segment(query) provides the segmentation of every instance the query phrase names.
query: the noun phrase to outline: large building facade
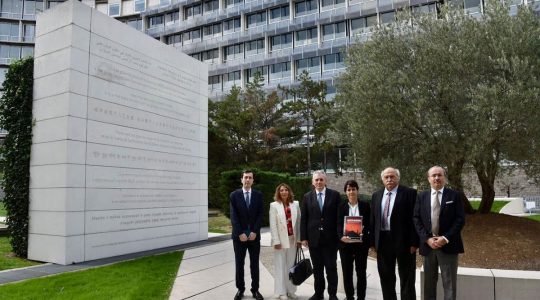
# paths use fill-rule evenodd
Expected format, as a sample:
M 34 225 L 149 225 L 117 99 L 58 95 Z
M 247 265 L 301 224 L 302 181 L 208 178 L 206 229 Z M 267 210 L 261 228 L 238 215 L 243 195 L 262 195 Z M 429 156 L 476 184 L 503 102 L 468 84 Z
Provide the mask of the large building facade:
M 306 70 L 313 79 L 327 82 L 330 98 L 335 92 L 335 78 L 344 68 L 344 56 L 349 45 L 366 40 L 369 36 L 370 28 L 379 24 L 394 22 L 396 11 L 405 8 L 417 12 L 436 13 L 438 1 L 428 0 L 126 0 L 81 0 L 86 4 L 196 58 L 209 64 L 209 96 L 214 99 L 219 99 L 235 85 L 242 87 L 258 72 L 264 75 L 267 89 L 275 89 L 278 84 L 284 86 L 294 85 L 298 74 Z M 64 1 L 40 0 L 0 0 L 0 82 L 3 82 L 8 65 L 13 61 L 32 54 L 35 32 L 35 15 Z M 481 14 L 485 0 L 450 0 L 460 2 L 469 14 Z M 538 11 L 540 0 L 513 0 L 515 5 L 523 4 L 534 5 Z

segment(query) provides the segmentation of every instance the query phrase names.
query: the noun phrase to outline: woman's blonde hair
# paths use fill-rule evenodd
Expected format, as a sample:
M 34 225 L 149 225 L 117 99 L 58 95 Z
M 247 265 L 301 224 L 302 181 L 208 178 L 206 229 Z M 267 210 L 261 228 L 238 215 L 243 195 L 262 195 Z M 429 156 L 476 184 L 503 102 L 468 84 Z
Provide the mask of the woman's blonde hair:
M 288 205 L 288 204 L 293 203 L 294 199 L 294 195 L 292 190 L 289 185 L 285 184 L 286 183 L 282 183 L 278 185 L 275 191 L 274 200 L 278 202 L 283 202 Z M 279 191 L 281 187 L 285 187 L 289 192 L 288 198 L 283 200 L 280 195 Z

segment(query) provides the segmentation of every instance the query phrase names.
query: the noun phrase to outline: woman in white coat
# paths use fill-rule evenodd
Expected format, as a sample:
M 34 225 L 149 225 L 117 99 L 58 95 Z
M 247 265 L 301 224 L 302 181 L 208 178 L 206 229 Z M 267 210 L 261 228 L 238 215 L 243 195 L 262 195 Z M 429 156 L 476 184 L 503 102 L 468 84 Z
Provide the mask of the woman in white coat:
M 294 196 L 290 187 L 286 184 L 282 183 L 277 186 L 274 198 L 274 202 L 270 204 L 269 217 L 272 241 L 272 245 L 274 248 L 274 264 L 275 286 L 275 295 L 281 300 L 298 298 L 295 294 L 296 288 L 289 280 L 288 275 L 289 270 L 294 264 L 297 247 L 301 247 L 300 238 L 300 211 L 298 201 L 294 201 Z

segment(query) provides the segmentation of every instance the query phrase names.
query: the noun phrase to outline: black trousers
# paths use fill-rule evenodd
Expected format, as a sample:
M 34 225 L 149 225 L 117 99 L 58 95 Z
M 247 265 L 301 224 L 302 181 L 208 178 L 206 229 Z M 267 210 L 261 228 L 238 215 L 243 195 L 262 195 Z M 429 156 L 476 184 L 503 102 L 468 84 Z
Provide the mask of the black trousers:
M 384 300 L 397 300 L 397 297 L 395 289 L 396 281 L 395 266 L 397 260 L 398 266 L 398 271 L 400 279 L 400 286 L 401 300 L 415 300 L 416 298 L 415 286 L 416 266 L 416 253 L 411 254 L 409 250 L 397 253 L 394 249 L 390 232 L 381 231 L 380 233 L 379 246 L 377 250 L 377 264 Z
M 241 242 L 237 240 L 233 240 L 234 251 L 235 253 L 236 277 L 236 286 L 238 290 L 243 292 L 245 291 L 244 270 L 246 252 L 249 252 L 250 262 L 250 270 L 252 282 L 251 283 L 251 291 L 254 292 L 259 290 L 259 263 L 260 245 L 260 241 L 253 241 Z
M 313 265 L 314 282 L 315 294 L 321 297 L 324 295 L 325 286 L 324 271 L 326 268 L 326 273 L 328 284 L 328 295 L 336 295 L 337 291 L 338 278 L 337 271 L 337 242 L 320 242 L 317 247 L 309 246 L 310 255 Z
M 343 275 L 343 280 L 345 292 L 347 299 L 354 299 L 353 269 L 355 269 L 357 278 L 357 300 L 364 300 L 366 295 L 366 288 L 367 284 L 366 275 L 368 248 L 358 244 L 342 244 L 342 246 L 339 250 Z

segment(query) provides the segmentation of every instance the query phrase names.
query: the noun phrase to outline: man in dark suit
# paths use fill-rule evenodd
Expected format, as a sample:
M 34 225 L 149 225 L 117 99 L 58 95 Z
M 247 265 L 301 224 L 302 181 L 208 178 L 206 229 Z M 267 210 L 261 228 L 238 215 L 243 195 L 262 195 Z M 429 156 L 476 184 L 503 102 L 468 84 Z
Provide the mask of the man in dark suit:
M 310 256 L 313 263 L 314 283 L 315 294 L 309 300 L 315 300 L 324 299 L 325 282 L 324 275 L 324 269 L 326 269 L 328 285 L 329 300 L 336 300 L 338 279 L 337 270 L 337 252 L 338 246 L 337 223 L 337 213 L 339 204 L 341 200 L 339 193 L 326 187 L 326 174 L 320 170 L 313 173 L 312 182 L 314 189 L 304 195 L 301 210 L 301 239 L 304 247 L 309 247 Z
M 260 230 L 262 222 L 263 210 L 263 196 L 261 192 L 251 188 L 254 181 L 254 175 L 252 171 L 246 170 L 243 171 L 241 180 L 243 187 L 234 191 L 230 195 L 230 210 L 232 229 L 231 240 L 232 238 L 235 254 L 236 276 L 236 286 L 238 290 L 234 298 L 236 300 L 240 300 L 244 295 L 245 288 L 244 273 L 244 267 L 246 252 L 249 250 L 251 279 L 251 292 L 256 300 L 264 300 L 263 296 L 259 292 L 259 265 L 260 243 Z
M 400 178 L 400 173 L 398 169 L 388 167 L 381 172 L 381 178 L 385 187 L 372 194 L 371 222 L 372 226 L 373 245 L 377 253 L 377 264 L 384 300 L 397 300 L 395 287 L 396 283 L 395 265 L 397 260 L 400 282 L 401 300 L 415 300 L 416 252 L 419 242 L 412 218 L 417 194 L 415 190 L 399 184 Z
M 420 253 L 424 258 L 424 299 L 432 300 L 436 299 L 436 290 L 438 278 L 438 268 L 440 267 L 445 300 L 455 300 L 458 262 L 458 254 L 464 252 L 461 231 L 465 222 L 464 210 L 459 193 L 444 186 L 446 182 L 446 170 L 439 166 L 434 166 L 428 170 L 428 180 L 432 189 L 423 192 L 418 196 L 414 212 L 414 223 L 420 239 Z

